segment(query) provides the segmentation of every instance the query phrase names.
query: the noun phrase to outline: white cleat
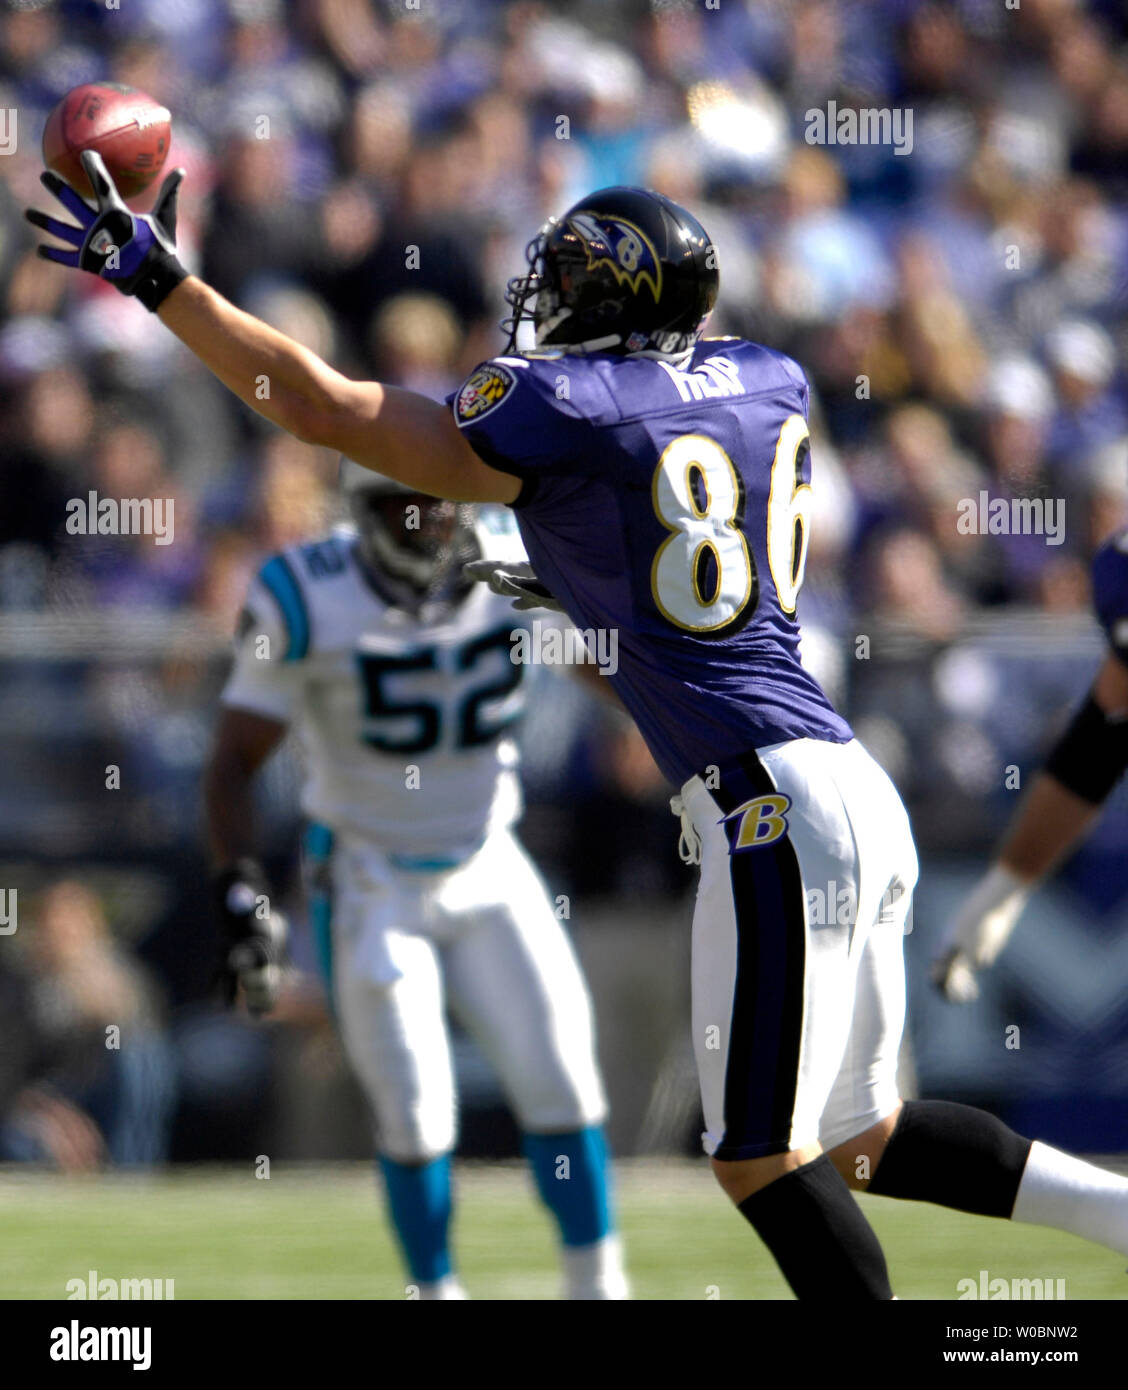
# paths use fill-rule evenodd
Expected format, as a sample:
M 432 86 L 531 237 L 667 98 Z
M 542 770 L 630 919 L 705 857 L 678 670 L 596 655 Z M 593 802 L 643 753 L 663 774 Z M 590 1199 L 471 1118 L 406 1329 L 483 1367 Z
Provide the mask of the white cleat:
M 623 1262 L 621 1243 L 618 1235 L 610 1235 L 588 1246 L 563 1247 L 562 1254 L 565 1278 L 564 1299 L 575 1301 L 625 1301 L 631 1298 L 630 1288 Z
M 436 1281 L 422 1282 L 414 1286 L 418 1291 L 418 1301 L 469 1300 L 468 1294 L 455 1275 L 449 1274 Z

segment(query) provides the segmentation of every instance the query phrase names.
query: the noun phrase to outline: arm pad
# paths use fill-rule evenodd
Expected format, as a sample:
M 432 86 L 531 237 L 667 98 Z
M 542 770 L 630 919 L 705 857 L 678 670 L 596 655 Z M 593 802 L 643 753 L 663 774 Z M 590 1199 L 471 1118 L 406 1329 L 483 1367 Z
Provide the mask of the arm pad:
M 1096 806 L 1103 802 L 1128 766 L 1128 720 L 1121 718 L 1110 719 L 1090 695 L 1051 752 L 1045 765 L 1045 771 L 1071 792 Z

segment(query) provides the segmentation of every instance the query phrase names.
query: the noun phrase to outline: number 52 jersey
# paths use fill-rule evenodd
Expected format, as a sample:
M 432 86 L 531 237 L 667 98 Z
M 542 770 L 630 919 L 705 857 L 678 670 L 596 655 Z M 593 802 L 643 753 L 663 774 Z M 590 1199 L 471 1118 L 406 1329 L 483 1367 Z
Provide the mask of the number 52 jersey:
M 224 706 L 244 709 L 295 727 L 306 765 L 301 808 L 307 816 L 343 834 L 378 843 L 383 851 L 415 862 L 457 862 L 477 850 L 490 832 L 509 826 L 521 811 L 516 748 L 510 734 L 524 707 L 523 666 L 510 659 L 519 619 L 506 600 L 473 583 L 461 604 L 431 604 L 416 615 L 390 603 L 358 560 L 352 528 L 341 527 L 325 540 L 291 548 L 269 559 L 252 583 L 240 626 L 234 668 L 221 698 Z M 482 554 L 499 559 L 525 558 L 511 517 L 502 509 L 481 509 L 476 529 Z
M 807 383 L 799 366 L 781 353 L 739 339 L 705 339 L 680 368 L 654 358 L 540 353 L 496 358 L 480 366 L 450 399 L 457 423 L 483 461 L 523 480 L 513 508 L 531 563 L 578 627 L 618 630 L 619 670 L 612 680 L 662 770 L 675 783 L 765 745 L 806 737 L 844 743 L 853 735 L 801 661 L 795 612 L 810 534 L 811 502 Z

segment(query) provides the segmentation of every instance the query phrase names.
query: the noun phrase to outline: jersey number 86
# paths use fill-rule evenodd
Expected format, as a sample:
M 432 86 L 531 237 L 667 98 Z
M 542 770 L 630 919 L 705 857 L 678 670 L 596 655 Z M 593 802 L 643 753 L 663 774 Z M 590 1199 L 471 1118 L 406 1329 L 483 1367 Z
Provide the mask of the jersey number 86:
M 661 454 L 652 482 L 652 501 L 657 517 L 671 533 L 655 554 L 651 574 L 652 593 L 659 610 L 675 626 L 694 633 L 716 635 L 736 624 L 750 603 L 758 599 L 756 565 L 741 529 L 744 494 L 739 474 L 723 447 L 705 435 L 687 434 L 674 439 Z M 812 495 L 810 486 L 800 482 L 800 463 L 810 435 L 804 418 L 796 414 L 785 419 L 776 442 L 769 487 L 766 545 L 770 573 L 782 611 L 793 616 L 804 573 L 809 536 Z

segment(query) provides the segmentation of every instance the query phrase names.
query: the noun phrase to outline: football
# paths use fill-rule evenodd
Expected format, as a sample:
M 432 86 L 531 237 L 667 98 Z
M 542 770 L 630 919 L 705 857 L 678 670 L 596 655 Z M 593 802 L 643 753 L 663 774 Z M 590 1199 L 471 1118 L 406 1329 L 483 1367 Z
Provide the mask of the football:
M 43 137 L 43 162 L 83 197 L 92 197 L 92 189 L 81 162 L 82 151 L 97 150 L 124 199 L 133 199 L 145 191 L 159 174 L 167 157 L 171 139 L 171 118 L 169 110 L 141 91 L 111 82 L 85 84 L 69 91 L 48 115 Z

